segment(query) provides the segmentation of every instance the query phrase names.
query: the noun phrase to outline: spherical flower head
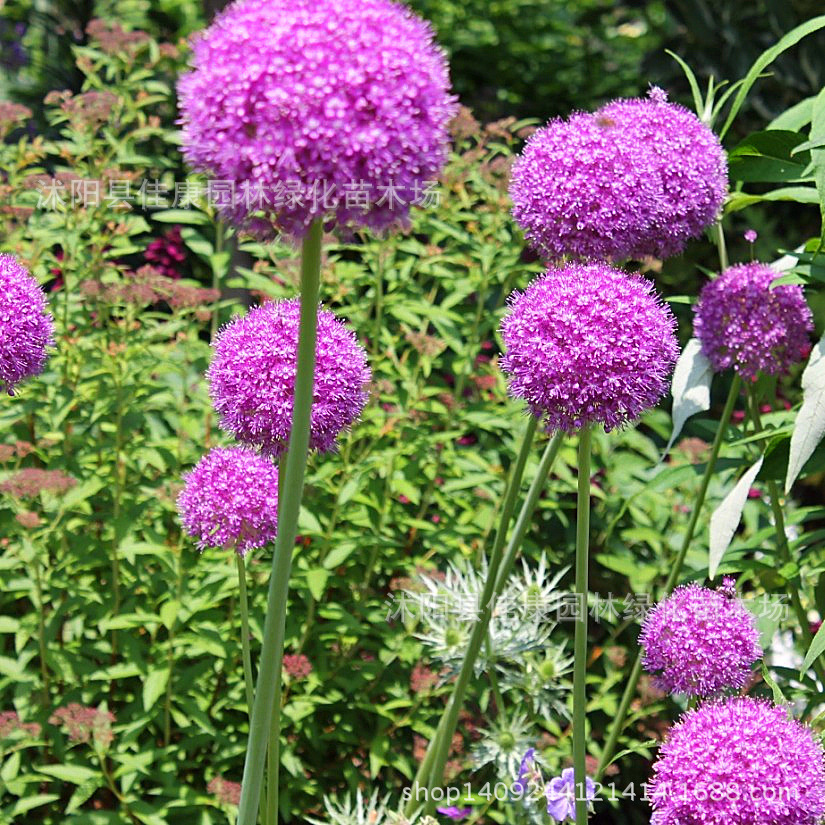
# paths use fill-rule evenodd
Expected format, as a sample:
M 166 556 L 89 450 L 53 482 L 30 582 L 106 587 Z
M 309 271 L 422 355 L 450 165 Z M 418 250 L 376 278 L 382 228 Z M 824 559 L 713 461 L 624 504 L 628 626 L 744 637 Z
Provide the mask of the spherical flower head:
M 267 454 L 279 457 L 287 448 L 292 425 L 300 314 L 300 300 L 295 299 L 265 304 L 234 320 L 220 332 L 214 345 L 215 353 L 207 374 L 212 398 L 223 428 L 245 444 L 258 447 Z M 338 435 L 357 419 L 368 399 L 366 387 L 371 378 L 365 352 L 352 332 L 332 312 L 319 308 L 314 390 L 310 427 L 310 449 L 326 452 L 334 449 Z
M 502 323 L 501 332 L 506 352 L 500 363 L 508 376 L 511 396 L 525 400 L 532 414 L 545 419 L 548 430 L 571 432 L 589 424 L 602 423 L 607 431 L 633 421 L 645 410 L 655 405 L 668 389 L 668 379 L 678 355 L 674 317 L 645 278 L 600 264 L 571 264 L 561 268 L 551 268 L 522 294 L 514 293 L 510 299 L 510 309 Z
M 447 63 L 427 23 L 393 0 L 239 0 L 227 8 L 193 44 L 193 70 L 179 82 L 185 158 L 194 168 L 235 184 L 235 202 L 223 210 L 239 222 L 259 210 L 274 216 L 281 230 L 300 236 L 314 218 L 333 215 L 338 222 L 383 228 L 406 217 L 411 200 L 420 199 L 427 183 L 435 181 L 447 157 L 448 124 L 458 109 L 451 93 Z
M 639 167 L 635 147 L 623 141 L 620 132 L 609 123 L 586 113 L 576 113 L 567 120 L 556 119 L 532 135 L 512 168 L 510 188 L 514 218 L 523 229 L 528 242 L 544 258 L 554 260 L 564 257 L 620 260 L 633 256 L 640 238 L 654 219 L 656 192 L 651 176 Z
M 731 596 L 728 590 L 712 590 L 691 584 L 677 589 L 647 614 L 639 640 L 645 651 L 643 665 L 648 672 L 656 674 L 654 685 L 661 690 L 693 696 L 709 696 L 727 688 L 741 689 L 749 679 L 752 664 L 762 656 L 758 630 L 752 616 L 735 596 Z
M 263 546 L 276 538 L 278 518 L 278 470 L 272 461 L 248 449 L 240 447 L 214 448 L 198 462 L 193 470 L 184 476 L 185 485 L 178 498 L 177 504 L 182 523 L 187 533 L 197 540 L 198 548 L 217 547 L 233 548 L 242 557 L 251 550 Z
M 688 239 L 698 235 L 716 219 L 727 190 L 727 166 L 724 151 L 713 133 L 685 108 L 669 103 L 661 90 L 653 89 L 648 99 L 617 100 L 594 113 L 576 113 L 567 120 L 554 120 L 533 135 L 513 167 L 510 190 L 515 220 L 523 227 L 528 241 L 546 259 L 563 257 L 618 260 L 651 256 L 666 257 L 681 251 Z
M 780 274 L 768 264 L 754 262 L 732 266 L 703 287 L 695 311 L 694 331 L 701 343 L 702 350 L 716 372 L 733 367 L 744 379 L 754 380 L 762 373 L 774 375 L 786 372 L 792 364 L 805 358 L 810 350 L 809 336 L 813 328 L 812 315 L 799 285 L 791 284 L 771 287 Z
M 649 175 L 656 192 L 653 219 L 639 238 L 632 252 L 632 258 L 647 255 L 664 258 L 680 253 L 690 239 L 700 236 L 717 218 L 728 191 L 727 160 L 719 139 L 696 115 L 680 105 L 669 103 L 663 90 L 653 87 L 647 98 L 613 101 L 596 112 L 595 117 L 621 133 L 624 146 L 633 146 L 640 171 Z
M 46 348 L 54 343 L 52 317 L 48 311 L 44 292 L 25 267 L 11 255 L 0 254 L 0 387 L 4 387 L 9 395 L 14 395 L 14 386 L 26 378 L 39 375 L 44 368 L 47 358 Z
M 807 727 L 789 718 L 787 709 L 749 697 L 736 697 L 707 703 L 687 713 L 671 731 L 654 766 L 654 777 L 649 789 L 653 810 L 651 825 L 812 825 L 818 823 L 825 812 L 825 760 L 821 743 Z

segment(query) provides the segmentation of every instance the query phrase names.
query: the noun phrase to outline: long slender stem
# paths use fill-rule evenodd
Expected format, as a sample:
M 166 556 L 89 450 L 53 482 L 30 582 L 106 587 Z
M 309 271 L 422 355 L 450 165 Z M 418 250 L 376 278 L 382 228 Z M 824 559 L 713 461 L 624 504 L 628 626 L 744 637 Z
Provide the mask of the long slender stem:
M 430 743 L 413 782 L 413 793 L 408 806 L 407 817 L 417 808 L 416 790 L 424 785 L 429 789 L 429 780 L 439 743 L 441 729 L 449 725 L 447 719 L 454 713 L 456 721 L 474 663 L 487 630 L 487 625 L 483 618 L 485 614 L 489 622 L 490 601 L 493 597 L 496 578 L 509 525 L 515 506 L 524 471 L 539 421 L 532 415 L 528 422 L 517 459 L 512 469 L 507 483 L 501 517 L 493 546 L 488 569 L 488 575 L 481 598 L 482 616 L 474 626 L 458 679 L 455 684 L 448 708 L 436 734 Z M 451 740 L 454 730 L 448 735 Z
M 679 580 L 686 556 L 694 536 L 710 482 L 741 386 L 741 378 L 735 373 L 707 462 L 704 475 L 680 549 L 672 564 L 670 573 L 664 587 L 663 597 L 671 592 Z M 598 782 L 612 759 L 642 672 L 642 653 L 640 649 L 637 654 L 607 740 L 603 749 L 596 777 Z
M 239 554 L 235 553 L 239 585 L 239 594 L 241 625 L 242 647 L 243 667 L 247 705 L 247 712 L 251 715 L 254 699 L 254 685 L 251 661 L 248 597 L 245 564 L 243 557 Z
M 280 730 L 281 674 L 290 572 L 304 483 L 309 441 L 310 416 L 313 396 L 322 235 L 322 223 L 315 220 L 303 242 L 301 274 L 301 313 L 292 428 L 285 466 L 285 479 L 279 504 L 279 523 L 270 581 L 259 671 L 250 727 L 250 734 L 243 776 L 238 825 L 255 825 L 260 801 L 269 732 Z M 276 757 L 274 770 L 275 781 L 270 793 L 274 810 L 278 811 L 278 768 L 280 735 L 273 744 Z
M 220 293 L 220 271 L 218 267 L 221 262 L 225 244 L 225 236 L 226 232 L 223 220 L 217 219 L 215 229 L 215 242 L 214 246 L 215 258 L 212 265 L 212 289 L 216 292 Z M 211 341 L 215 340 L 219 324 L 219 313 L 220 297 L 214 301 L 211 320 Z
M 545 449 L 538 468 L 501 559 L 490 596 L 481 606 L 482 612 L 474 627 L 470 642 L 446 712 L 430 745 L 413 787 L 413 794 L 405 812 L 408 817 L 417 806 L 415 792 L 422 777 L 428 777 L 428 791 L 435 787 L 442 779 L 451 741 L 456 729 L 459 714 L 473 670 L 480 645 L 488 629 L 495 600 L 502 591 L 515 563 L 521 544 L 532 519 L 533 513 L 563 440 L 563 435 L 559 432 L 550 441 Z M 514 507 L 506 499 L 497 533 L 496 542 L 503 541 Z M 427 806 L 432 809 L 432 793 L 428 793 Z
M 38 625 L 38 638 L 41 673 L 43 684 L 44 706 L 48 707 L 50 700 L 50 682 L 47 661 L 47 651 L 45 637 L 45 608 L 39 558 L 34 552 L 33 565 L 35 576 L 35 587 L 37 599 Z
M 580 430 L 578 450 L 577 525 L 576 534 L 576 554 L 575 571 L 576 617 L 574 643 L 573 733 L 573 752 L 576 823 L 586 823 L 588 816 L 588 806 L 586 796 L 586 680 L 588 609 L 587 603 L 590 519 L 590 471 L 591 465 L 592 431 L 589 426 Z
M 786 533 L 784 514 L 781 502 L 781 494 L 778 484 L 773 480 L 769 479 L 767 483 L 780 557 L 784 565 L 792 563 L 793 559 Z M 799 589 L 790 575 L 786 580 L 786 588 L 791 604 L 800 626 L 800 631 L 808 649 L 813 639 L 807 615 L 802 602 Z M 763 429 L 758 403 L 753 394 L 749 392 L 751 416 L 757 433 L 761 433 Z M 820 657 L 816 658 L 813 664 L 815 672 L 821 681 L 825 684 L 825 668 Z
M 714 232 L 716 239 L 717 248 L 721 271 L 723 271 L 728 268 L 728 259 L 724 231 L 720 219 L 714 226 Z

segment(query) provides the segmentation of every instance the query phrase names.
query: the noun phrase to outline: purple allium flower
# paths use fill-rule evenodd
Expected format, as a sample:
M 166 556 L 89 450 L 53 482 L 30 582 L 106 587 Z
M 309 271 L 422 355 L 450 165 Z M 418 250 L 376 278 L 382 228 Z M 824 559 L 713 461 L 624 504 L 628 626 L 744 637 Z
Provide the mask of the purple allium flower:
M 500 329 L 506 350 L 500 364 L 509 377 L 510 395 L 525 400 L 533 416 L 544 417 L 549 430 L 573 431 L 591 423 L 602 423 L 608 431 L 633 420 L 656 403 L 668 389 L 668 379 L 678 355 L 678 345 L 674 334 L 675 320 L 668 307 L 662 304 L 649 280 L 600 264 L 571 264 L 561 268 L 550 268 L 546 274 L 531 284 L 523 294 L 515 293 L 510 297 L 510 309 Z
M 825 761 L 822 746 L 811 730 L 789 717 L 787 709 L 749 697 L 735 697 L 719 702 L 708 702 L 685 714 L 673 728 L 661 749 L 649 790 L 653 808 L 651 825 L 815 825 L 825 813 Z
M 726 159 L 717 137 L 684 107 L 668 103 L 664 91 L 653 89 L 648 99 L 616 100 L 594 113 L 576 113 L 566 120 L 554 120 L 533 135 L 514 165 L 510 189 L 515 220 L 524 228 L 527 239 L 538 253 L 552 260 L 564 256 L 617 260 L 655 255 L 663 258 L 681 251 L 688 239 L 697 236 L 716 218 L 727 190 Z
M 468 807 L 460 808 L 457 806 L 448 806 L 446 807 L 438 807 L 437 812 L 452 820 L 459 821 L 469 817 L 473 812 L 473 807 Z
M 810 350 L 809 335 L 813 328 L 812 315 L 800 286 L 791 284 L 772 287 L 773 281 L 781 275 L 768 264 L 756 262 L 732 266 L 703 287 L 695 311 L 695 333 L 714 370 L 719 371 L 732 367 L 745 379 L 756 380 L 760 372 L 773 375 L 787 371 L 792 364 L 805 358 Z
M 216 547 L 234 548 L 241 556 L 274 540 L 277 534 L 278 502 L 278 470 L 272 461 L 244 447 L 213 448 L 194 468 L 184 476 L 185 485 L 178 498 L 177 504 L 183 526 L 189 535 L 197 540 L 199 548 Z
M 575 822 L 576 818 L 575 806 L 578 788 L 576 788 L 573 768 L 565 768 L 560 776 L 552 779 L 546 785 L 547 813 L 560 822 L 568 818 Z M 596 793 L 595 782 L 589 777 L 585 777 L 585 797 L 589 804 L 595 799 Z
M 53 319 L 48 311 L 45 294 L 26 268 L 10 255 L 0 253 L 0 387 L 5 386 L 9 395 L 14 395 L 14 386 L 26 378 L 41 374 L 47 358 L 46 348 L 53 344 Z
M 181 78 L 179 85 L 186 160 L 195 168 L 236 184 L 236 205 L 226 210 L 237 221 L 262 208 L 288 233 L 301 236 L 314 218 L 333 214 L 339 222 L 383 228 L 407 215 L 410 201 L 421 195 L 426 183 L 436 179 L 447 157 L 448 124 L 457 111 L 443 51 L 434 43 L 432 28 L 401 4 L 387 0 L 237 0 L 194 43 L 193 71 Z M 260 205 L 261 187 L 267 200 Z
M 691 584 L 678 588 L 666 599 L 654 607 L 646 616 L 639 640 L 645 651 L 643 663 L 647 671 L 656 674 L 654 685 L 661 690 L 689 695 L 706 696 L 727 688 L 742 688 L 751 674 L 751 665 L 761 657 L 762 651 L 753 616 L 731 592 L 732 586 L 727 580 L 722 590 L 713 590 Z
M 291 431 L 299 331 L 300 300 L 295 299 L 265 304 L 234 320 L 221 331 L 214 345 L 215 353 L 207 374 L 212 398 L 223 428 L 248 445 L 260 447 L 267 454 L 278 456 L 286 450 Z M 310 448 L 323 452 L 333 450 L 337 436 L 354 422 L 366 404 L 368 394 L 365 388 L 371 377 L 365 353 L 353 333 L 332 312 L 318 308 L 318 332 L 313 403 L 311 415 Z
M 758 233 L 752 229 L 747 229 L 744 234 L 744 238 L 748 243 L 752 244 L 756 241 L 758 237 Z
M 640 163 L 653 177 L 657 193 L 653 220 L 631 254 L 636 257 L 648 254 L 663 258 L 682 252 L 688 240 L 698 236 L 717 219 L 728 190 L 727 159 L 719 139 L 696 115 L 680 105 L 669 103 L 665 91 L 652 86 L 647 99 L 618 100 L 609 103 L 595 113 L 597 119 L 614 125 L 621 133 L 624 141 L 635 146 Z

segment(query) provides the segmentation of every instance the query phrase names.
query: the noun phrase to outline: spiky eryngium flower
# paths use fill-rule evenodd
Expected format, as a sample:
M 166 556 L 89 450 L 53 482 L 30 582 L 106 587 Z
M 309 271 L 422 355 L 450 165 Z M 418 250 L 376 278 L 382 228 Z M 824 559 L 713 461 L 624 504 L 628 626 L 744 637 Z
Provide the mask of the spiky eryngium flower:
M 511 574 L 494 608 L 489 627 L 489 648 L 485 645 L 475 663 L 476 674 L 480 674 L 489 667 L 505 662 L 519 661 L 529 651 L 542 649 L 547 646 L 551 629 L 555 625 L 554 612 L 562 597 L 555 589 L 561 575 L 550 578 L 546 559 L 542 558 L 537 569 L 533 572 L 525 562 L 523 571 Z M 422 629 L 416 636 L 429 648 L 430 656 L 446 665 L 443 678 L 447 678 L 460 667 L 474 622 L 482 610 L 482 597 L 488 569 L 485 558 L 478 571 L 468 563 L 458 564 L 451 562 L 443 578 L 420 576 L 423 593 L 407 591 L 405 595 L 417 602 Z
M 500 715 L 485 729 L 481 731 L 482 737 L 473 748 L 472 755 L 476 769 L 489 764 L 493 765 L 500 776 L 510 777 L 518 773 L 520 764 L 528 747 L 535 737 L 535 730 L 525 714 L 513 714 L 509 720 Z
M 380 797 L 377 789 L 367 798 L 359 788 L 354 799 L 349 795 L 340 800 L 334 797 L 324 797 L 325 819 L 319 819 L 308 817 L 307 822 L 313 825 L 439 825 L 430 817 L 426 816 L 421 820 L 418 813 L 408 817 L 389 808 L 390 794 Z
M 501 675 L 501 687 L 504 692 L 512 692 L 529 705 L 535 717 L 548 718 L 569 717 L 569 710 L 567 706 L 567 695 L 571 687 L 570 683 L 565 677 L 572 669 L 574 659 L 568 656 L 564 644 L 556 647 L 551 646 L 541 651 L 528 652 L 525 656 L 511 665 L 500 667 Z

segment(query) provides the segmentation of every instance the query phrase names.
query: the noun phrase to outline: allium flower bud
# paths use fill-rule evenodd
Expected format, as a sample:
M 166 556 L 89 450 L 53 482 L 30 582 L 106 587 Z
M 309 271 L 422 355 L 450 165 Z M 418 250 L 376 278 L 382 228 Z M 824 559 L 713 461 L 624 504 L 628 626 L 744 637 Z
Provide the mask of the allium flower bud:
M 747 683 L 753 663 L 762 656 L 758 630 L 752 616 L 726 585 L 722 590 L 712 590 L 691 584 L 677 589 L 646 615 L 639 641 L 645 651 L 643 665 L 648 672 L 657 674 L 653 685 L 664 691 L 695 696 L 707 696 L 728 688 L 741 688 Z
M 618 260 L 651 256 L 666 257 L 681 251 L 688 239 L 698 236 L 717 216 L 727 190 L 726 157 L 716 136 L 697 117 L 679 105 L 669 104 L 663 91 L 652 89 L 649 99 L 616 100 L 593 114 L 576 113 L 567 120 L 554 120 L 531 137 L 513 168 L 510 191 L 515 218 L 538 253 L 552 260 L 563 256 Z
M 207 374 L 212 398 L 223 428 L 243 443 L 261 448 L 264 453 L 279 457 L 286 450 L 291 432 L 299 334 L 300 300 L 295 299 L 265 304 L 234 320 L 219 333 L 214 345 L 215 353 Z M 313 403 L 310 426 L 310 448 L 323 452 L 333 450 L 338 435 L 356 420 L 368 400 L 366 386 L 371 378 L 365 352 L 352 332 L 332 312 L 319 308 Z
M 244 447 L 214 448 L 184 477 L 185 485 L 178 498 L 178 508 L 183 525 L 188 534 L 197 540 L 199 548 L 216 547 L 234 548 L 242 557 L 250 550 L 260 547 L 274 540 L 277 534 L 278 506 L 278 471 L 273 462 Z
M 15 385 L 25 379 L 42 373 L 47 358 L 46 347 L 53 345 L 53 320 L 47 309 L 45 294 L 26 268 L 10 255 L 0 253 L 0 387 L 5 387 L 9 395 L 13 395 Z
M 222 209 L 237 221 L 261 210 L 276 218 L 281 230 L 301 236 L 314 218 L 333 215 L 338 222 L 382 228 L 406 216 L 410 205 L 438 175 L 447 157 L 448 124 L 458 108 L 449 92 L 448 68 L 443 52 L 434 43 L 431 27 L 401 4 L 387 0 L 237 0 L 194 42 L 193 71 L 181 78 L 179 85 L 186 160 L 197 169 L 236 184 L 236 198 Z
M 811 730 L 789 717 L 788 709 L 749 697 L 734 697 L 721 702 L 708 702 L 685 714 L 666 739 L 654 768 L 654 778 L 648 790 L 653 806 L 652 825 L 816 825 L 825 813 L 825 758 L 821 744 Z
M 668 307 L 662 304 L 649 280 L 601 264 L 572 265 L 550 269 L 523 293 L 510 295 L 510 309 L 500 329 L 506 350 L 500 364 L 509 377 L 510 395 L 525 400 L 532 415 L 545 418 L 548 430 L 573 431 L 592 423 L 602 423 L 607 431 L 636 419 L 643 411 L 655 405 L 668 389 L 668 379 L 678 355 L 678 345 L 674 334 L 675 320 Z
M 701 343 L 703 352 L 716 372 L 733 367 L 745 379 L 754 380 L 762 373 L 774 375 L 786 372 L 792 364 L 805 358 L 810 350 L 809 335 L 813 328 L 812 315 L 800 286 L 791 284 L 772 287 L 773 283 L 781 274 L 767 264 L 755 262 L 732 266 L 703 287 L 695 311 L 695 333 Z

